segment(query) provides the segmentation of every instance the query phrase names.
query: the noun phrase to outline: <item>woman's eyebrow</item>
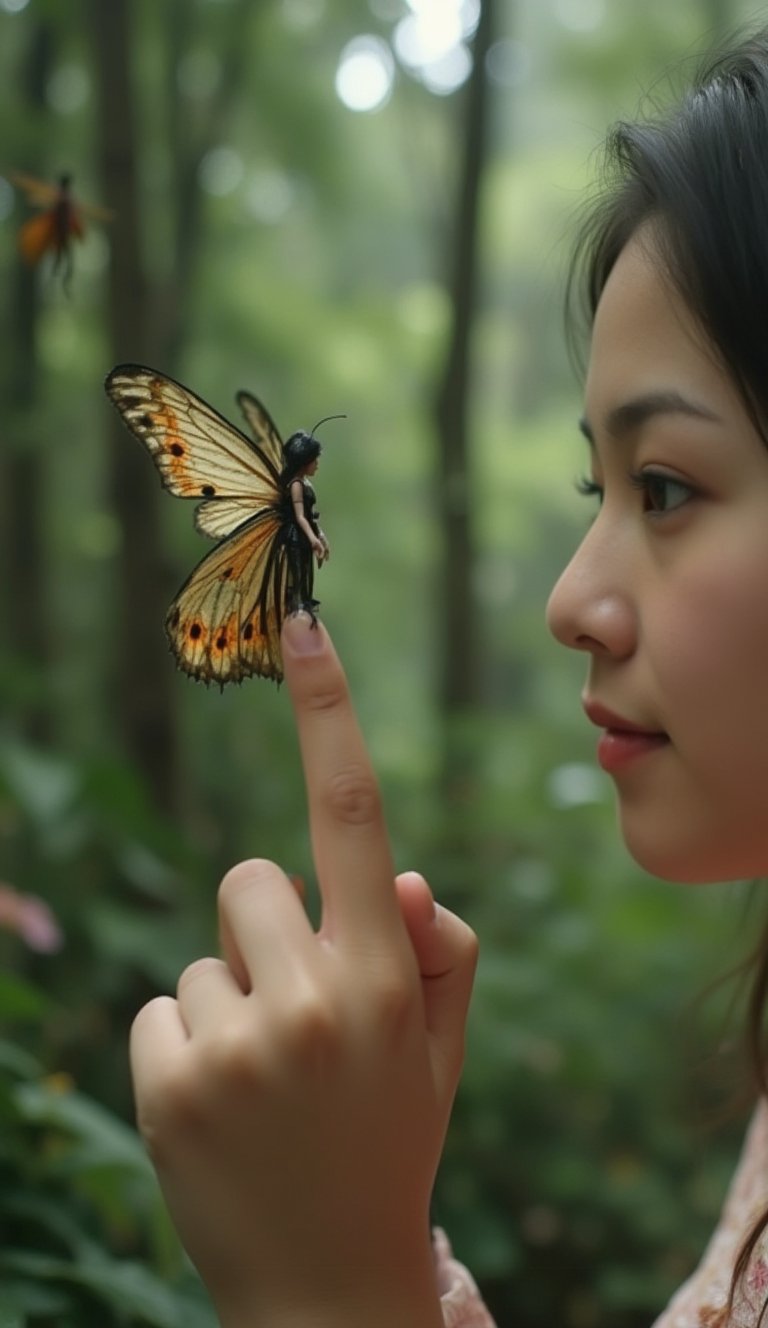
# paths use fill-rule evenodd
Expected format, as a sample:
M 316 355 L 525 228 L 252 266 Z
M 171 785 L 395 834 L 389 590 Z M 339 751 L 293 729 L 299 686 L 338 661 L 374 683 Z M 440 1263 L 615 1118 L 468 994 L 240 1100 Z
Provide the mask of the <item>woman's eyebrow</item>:
M 661 390 L 647 393 L 624 402 L 610 410 L 605 419 L 605 430 L 612 437 L 621 440 L 645 425 L 650 419 L 659 415 L 679 414 L 716 423 L 722 423 L 721 417 L 704 405 L 688 399 L 675 390 Z M 594 445 L 594 433 L 587 419 L 583 417 L 579 422 L 579 428 L 591 445 Z

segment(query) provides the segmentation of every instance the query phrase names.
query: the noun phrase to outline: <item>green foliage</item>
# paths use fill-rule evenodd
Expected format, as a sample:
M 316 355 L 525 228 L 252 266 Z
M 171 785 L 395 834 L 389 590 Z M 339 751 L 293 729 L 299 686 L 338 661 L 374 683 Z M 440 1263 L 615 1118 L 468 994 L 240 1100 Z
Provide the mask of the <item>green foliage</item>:
M 213 1328 L 215 1321 L 202 1291 L 179 1248 L 163 1206 L 151 1168 L 135 1131 L 74 1087 L 66 1074 L 45 1074 L 42 1065 L 13 1041 L 2 1041 L 0 1051 L 0 1322 L 35 1328 L 78 1328 L 91 1321 L 107 1328 L 127 1326 Z M 6 976 L 0 996 L 0 1027 L 24 1028 L 26 1035 L 52 1017 L 51 1005 L 37 989 L 23 980 Z
M 157 910 L 169 904 L 174 867 L 163 855 L 174 841 L 145 808 L 139 786 L 122 770 L 92 770 L 16 742 L 0 744 L 0 805 L 6 849 L 16 877 L 46 896 L 56 912 L 42 914 L 38 895 L 2 885 L 2 976 L 0 992 L 0 1311 L 0 1321 L 37 1328 L 81 1328 L 84 1324 L 211 1328 L 215 1322 L 206 1299 L 175 1238 L 146 1155 L 133 1126 L 102 1104 L 114 1098 L 124 1113 L 131 1110 L 126 1094 L 127 1025 L 141 989 L 167 985 L 185 957 L 183 923 L 167 924 Z M 99 1092 L 101 1102 L 77 1086 L 73 1073 Z
M 605 123 L 632 108 L 665 63 L 704 45 L 715 11 L 697 0 L 610 3 L 595 28 L 584 26 L 600 4 L 511 2 L 502 11 L 517 73 L 495 86 L 493 157 L 484 183 L 483 296 L 473 329 L 472 490 L 482 642 L 482 704 L 471 715 L 441 715 L 435 696 L 439 557 L 432 401 L 451 313 L 444 283 L 460 122 L 456 99 L 433 97 L 399 73 L 393 98 L 376 116 L 352 116 L 332 94 L 337 54 L 362 25 L 389 36 L 391 6 L 300 0 L 261 5 L 132 6 L 142 210 L 136 222 L 160 324 L 185 302 L 177 373 L 228 415 L 240 386 L 262 395 L 285 433 L 339 409 L 350 418 L 327 426 L 317 492 L 334 557 L 317 579 L 324 612 L 347 667 L 364 729 L 382 780 L 398 866 L 424 869 L 441 900 L 464 914 L 481 935 L 481 959 L 466 1065 L 434 1208 L 504 1322 L 524 1328 L 644 1327 L 699 1256 L 717 1213 L 742 1123 L 714 1133 L 703 1129 L 735 1072 L 722 1055 L 723 999 L 692 1011 L 691 997 L 739 954 L 739 892 L 685 892 L 641 878 L 617 846 L 607 782 L 599 777 L 577 705 L 582 667 L 549 642 L 542 605 L 587 516 L 568 487 L 584 461 L 575 435 L 580 396 L 563 350 L 560 314 L 563 240 Z M 118 571 L 122 532 L 114 516 L 101 380 L 111 366 L 105 309 L 110 228 L 92 227 L 78 252 L 71 299 L 45 274 L 39 284 L 30 360 L 19 364 L 16 231 L 25 213 L 19 200 L 0 222 L 3 440 L 0 445 L 0 536 L 13 527 L 5 480 L 20 458 L 40 461 L 40 493 L 25 492 L 24 528 L 0 591 L 0 875 L 17 913 L 0 919 L 0 1328 L 213 1324 L 207 1304 L 174 1239 L 133 1126 L 126 1046 L 135 1010 L 157 991 L 171 991 L 186 962 L 215 948 L 215 883 L 238 857 L 264 853 L 312 882 L 302 783 L 287 697 L 261 682 L 222 694 L 170 679 L 180 770 L 173 817 L 161 814 L 146 781 L 120 748 L 112 645 L 123 608 Z M 87 6 L 0 5 L 0 164 L 50 174 L 71 165 L 83 197 L 97 199 L 95 63 Z M 211 159 L 194 174 L 200 235 L 183 291 L 174 290 L 176 169 L 216 125 L 216 142 L 243 166 L 239 184 L 211 187 Z M 164 503 L 156 576 L 179 584 L 204 549 L 184 504 Z M 47 23 L 53 66 L 35 109 L 19 77 L 36 23 Z M 31 651 L 20 630 L 20 576 L 42 566 L 41 652 Z M 58 948 L 31 950 L 23 910 L 31 897 L 44 901 L 61 935 Z M 216 110 L 226 54 L 244 14 L 241 70 L 225 115 Z M 183 90 L 176 149 L 168 132 L 173 88 Z M 171 10 L 187 15 L 180 51 L 166 19 Z M 31 372 L 34 399 L 19 405 L 19 380 Z M 732 4 L 727 23 L 745 18 L 745 5 Z M 140 653 L 130 666 L 146 681 Z

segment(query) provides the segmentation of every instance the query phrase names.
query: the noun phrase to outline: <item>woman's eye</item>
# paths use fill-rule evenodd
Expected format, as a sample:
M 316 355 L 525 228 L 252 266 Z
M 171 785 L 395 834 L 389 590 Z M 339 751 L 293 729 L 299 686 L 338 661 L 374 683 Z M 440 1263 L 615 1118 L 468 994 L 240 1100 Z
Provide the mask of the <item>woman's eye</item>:
M 576 492 L 583 496 L 592 497 L 597 497 L 602 504 L 603 496 L 603 487 L 590 477 L 586 476 L 581 476 L 575 482 Z
M 645 510 L 654 513 L 667 513 L 678 510 L 691 498 L 693 491 L 689 484 L 659 472 L 645 471 L 630 475 L 630 480 L 633 486 L 641 491 L 644 497 Z

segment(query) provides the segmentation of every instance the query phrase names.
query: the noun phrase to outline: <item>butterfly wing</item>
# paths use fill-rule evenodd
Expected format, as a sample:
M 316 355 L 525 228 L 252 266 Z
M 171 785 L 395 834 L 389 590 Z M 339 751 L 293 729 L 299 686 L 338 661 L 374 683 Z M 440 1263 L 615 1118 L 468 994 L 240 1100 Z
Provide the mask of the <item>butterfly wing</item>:
M 194 523 L 197 530 L 208 537 L 218 540 L 226 538 L 241 524 L 254 516 L 253 500 L 236 498 L 215 498 L 200 504 L 194 515 Z
M 31 206 L 49 208 L 55 204 L 60 196 L 61 190 L 60 185 L 55 185 L 23 172 L 9 171 L 6 178 L 24 194 L 26 200 Z
M 284 462 L 283 447 L 280 435 L 268 411 L 258 399 L 246 391 L 240 391 L 237 395 L 237 401 L 259 449 L 269 460 L 279 474 L 283 468 Z
M 49 208 L 60 202 L 62 197 L 62 183 L 54 184 L 22 172 L 10 171 L 6 177 L 13 185 L 23 193 L 27 202 L 32 206 L 40 208 Z M 115 215 L 112 210 L 98 205 L 81 202 L 78 197 L 76 206 L 72 203 L 73 210 L 84 215 L 93 220 L 104 223 L 112 221 Z M 81 219 L 77 215 L 72 226 L 76 233 L 81 234 L 83 229 Z M 67 196 L 71 199 L 71 195 L 67 189 Z
M 53 209 L 36 214 L 23 223 L 18 234 L 18 244 L 21 253 L 26 262 L 33 266 L 37 264 L 48 250 L 56 250 L 59 246 L 55 213 Z
M 269 451 L 256 444 L 193 392 L 152 368 L 130 364 L 117 366 L 106 378 L 105 389 L 131 431 L 147 448 L 158 470 L 162 483 L 173 495 L 185 498 L 242 499 L 246 517 L 280 502 L 279 474 L 283 464 L 274 461 L 275 444 L 271 442 Z M 220 524 L 212 519 L 211 504 L 204 502 L 202 518 L 198 514 L 199 528 L 216 536 L 234 529 L 232 506 Z M 276 444 L 282 457 L 282 445 L 275 429 Z
M 91 220 L 101 223 L 109 223 L 114 220 L 115 214 L 113 210 L 97 205 L 88 203 L 84 203 L 78 200 L 77 207 L 79 213 Z
M 227 538 L 196 567 L 170 607 L 166 620 L 166 633 L 180 668 L 196 679 L 222 685 L 255 675 L 281 682 L 283 675 L 279 636 L 285 612 L 288 567 L 281 516 L 270 509 L 257 514 Z

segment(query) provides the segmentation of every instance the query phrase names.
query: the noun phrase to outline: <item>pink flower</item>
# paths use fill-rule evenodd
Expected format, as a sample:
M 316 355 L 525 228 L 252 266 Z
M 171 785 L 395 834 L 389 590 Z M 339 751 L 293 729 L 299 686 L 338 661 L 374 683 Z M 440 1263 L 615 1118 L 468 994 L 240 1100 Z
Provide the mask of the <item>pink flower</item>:
M 21 893 L 8 884 L 0 883 L 0 926 L 17 934 L 31 950 L 40 953 L 55 953 L 64 945 L 63 933 L 49 906 L 38 896 Z

